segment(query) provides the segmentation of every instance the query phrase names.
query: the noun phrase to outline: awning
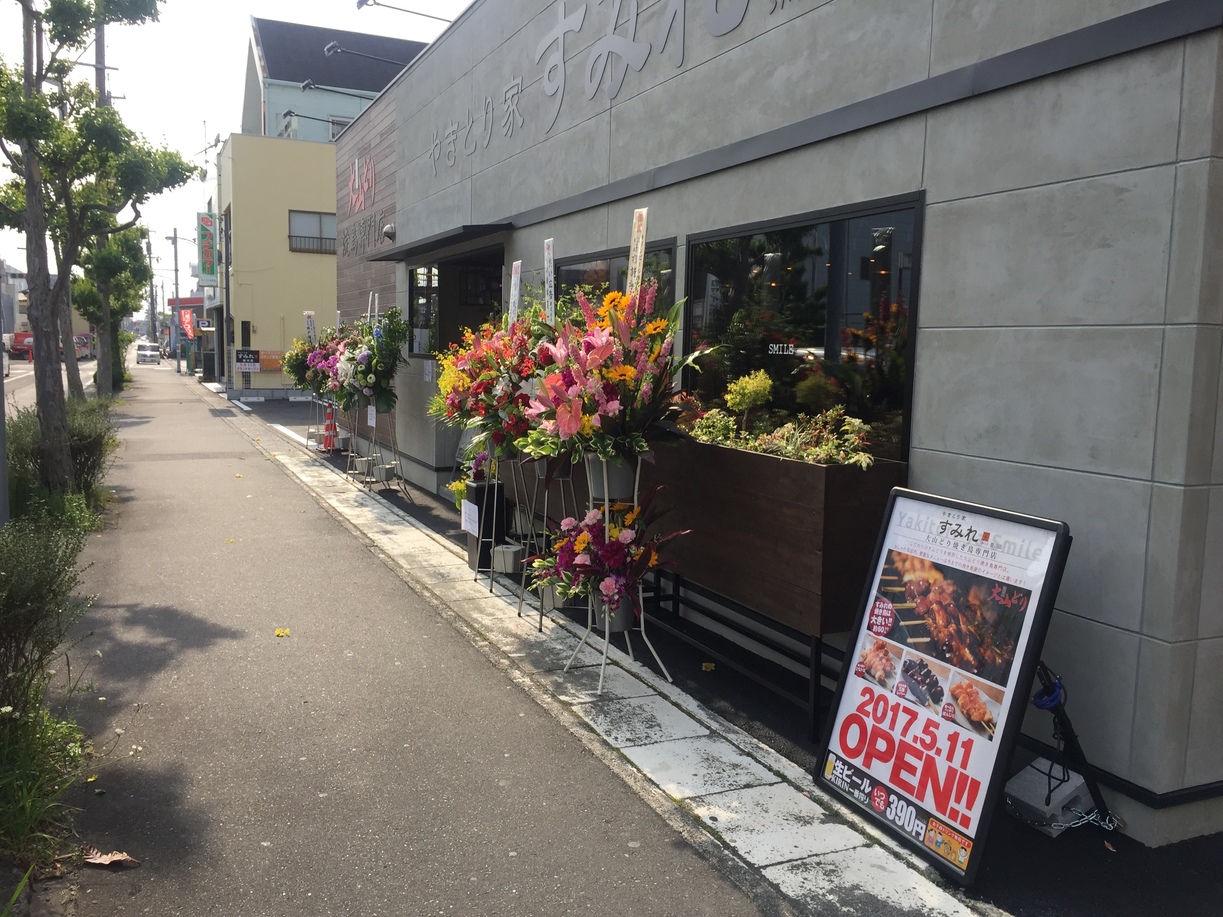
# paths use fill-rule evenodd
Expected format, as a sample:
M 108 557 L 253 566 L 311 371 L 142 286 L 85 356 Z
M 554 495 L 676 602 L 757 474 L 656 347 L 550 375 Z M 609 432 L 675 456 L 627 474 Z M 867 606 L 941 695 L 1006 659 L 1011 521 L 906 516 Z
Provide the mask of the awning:
M 489 224 L 465 224 L 423 239 L 393 247 L 368 258 L 369 261 L 401 261 L 434 251 L 483 238 L 513 229 L 512 222 Z

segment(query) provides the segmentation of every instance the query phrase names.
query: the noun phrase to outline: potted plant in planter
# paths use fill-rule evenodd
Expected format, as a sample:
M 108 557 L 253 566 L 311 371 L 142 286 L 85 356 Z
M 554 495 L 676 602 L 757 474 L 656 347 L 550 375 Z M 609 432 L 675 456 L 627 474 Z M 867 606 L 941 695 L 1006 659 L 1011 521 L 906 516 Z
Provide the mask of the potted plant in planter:
M 871 428 L 839 405 L 814 416 L 796 415 L 775 426 L 763 415 L 759 424 L 743 423 L 745 410 L 765 415 L 768 381 L 749 376 L 730 381 L 723 407 L 702 411 L 690 400 L 680 425 L 684 434 L 675 448 L 658 450 L 656 463 L 644 473 L 646 485 L 663 483 L 677 523 L 695 532 L 672 550 L 686 578 L 809 636 L 818 636 L 850 627 L 890 489 L 906 482 L 906 465 L 873 457 L 870 451 Z

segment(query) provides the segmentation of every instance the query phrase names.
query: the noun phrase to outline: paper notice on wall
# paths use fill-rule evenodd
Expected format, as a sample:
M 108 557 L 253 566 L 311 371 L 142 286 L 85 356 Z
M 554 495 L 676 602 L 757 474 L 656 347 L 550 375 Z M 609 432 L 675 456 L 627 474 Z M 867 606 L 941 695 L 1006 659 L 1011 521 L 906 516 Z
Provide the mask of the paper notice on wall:
M 426 383 L 431 383 L 434 378 L 434 363 L 430 360 L 425 360 L 423 367 L 423 378 Z
M 626 293 L 631 296 L 639 289 L 642 280 L 645 250 L 647 218 L 648 208 L 641 208 L 634 211 Z
M 556 315 L 555 278 L 554 253 L 554 240 L 550 238 L 544 241 L 544 262 L 545 310 L 547 324 L 555 325 Z
M 517 321 L 519 309 L 522 264 L 521 260 L 514 262 L 512 268 L 509 309 L 509 319 L 511 324 Z
M 303 313 L 305 322 L 305 329 L 307 342 L 312 346 L 317 343 L 317 331 L 315 319 L 315 312 L 311 311 L 307 311 Z
M 473 503 L 467 500 L 463 500 L 461 504 L 461 527 L 463 531 L 474 536 L 479 537 L 479 520 L 478 507 Z

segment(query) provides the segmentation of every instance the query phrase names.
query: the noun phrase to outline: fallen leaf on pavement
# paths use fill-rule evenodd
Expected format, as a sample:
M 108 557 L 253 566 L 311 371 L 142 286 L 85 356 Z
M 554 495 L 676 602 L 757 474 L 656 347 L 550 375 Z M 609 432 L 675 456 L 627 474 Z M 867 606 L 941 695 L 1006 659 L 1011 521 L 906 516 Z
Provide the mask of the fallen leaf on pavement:
M 713 671 L 715 668 L 715 664 L 711 662 L 706 662 L 702 664 L 702 669 L 705 671 Z
M 1105 846 L 1109 851 L 1116 852 L 1116 848 L 1109 842 L 1105 841 Z
M 110 853 L 103 853 L 91 845 L 82 845 L 83 862 L 94 865 L 109 866 L 113 865 L 132 866 L 140 866 L 139 862 L 124 852 L 114 851 Z
M 277 628 L 275 632 L 275 636 L 279 638 L 284 637 L 290 637 L 290 628 Z
M 237 478 L 242 478 L 242 474 L 240 473 L 238 473 L 234 475 Z

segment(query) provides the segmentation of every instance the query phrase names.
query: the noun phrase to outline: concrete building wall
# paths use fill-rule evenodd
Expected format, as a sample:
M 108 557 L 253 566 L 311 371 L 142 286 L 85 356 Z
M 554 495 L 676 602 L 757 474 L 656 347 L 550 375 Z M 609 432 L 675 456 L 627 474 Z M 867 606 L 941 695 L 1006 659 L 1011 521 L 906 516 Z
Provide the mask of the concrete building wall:
M 478 0 L 390 88 L 398 119 L 397 217 L 402 244 L 471 223 L 515 222 L 505 257 L 537 272 L 545 238 L 555 238 L 558 259 L 626 245 L 632 209 L 650 207 L 650 239 L 675 238 L 681 275 L 691 234 L 920 191 L 925 195 L 910 480 L 918 488 L 1068 521 L 1075 537 L 1044 657 L 1071 685 L 1075 719 L 1094 764 L 1156 795 L 1223 779 L 1223 371 L 1223 309 L 1217 253 L 1223 225 L 1223 38 L 1208 18 L 1159 44 L 1146 37 L 1176 17 L 1127 20 L 1133 43 L 1093 60 L 1090 41 L 1038 45 L 1157 5 L 1139 0 L 1081 3 L 999 0 L 831 0 L 804 4 L 642 2 L 634 24 L 623 6 L 616 36 L 650 45 L 642 62 L 608 55 L 608 4 Z M 1220 799 L 1154 810 L 1115 798 L 1136 836 L 1154 844 L 1223 827 Z M 981 80 L 996 79 L 1022 61 L 1052 61 L 1048 74 L 976 95 Z M 563 82 L 548 33 L 581 9 L 583 26 L 564 35 Z M 682 59 L 669 17 L 677 9 L 686 11 Z M 1032 712 L 1026 730 L 1049 739 L 1048 716 Z M 1218 3 L 1176 4 L 1182 22 Z M 1085 63 L 1059 65 L 1072 45 Z
M 251 349 L 284 352 L 295 338 L 305 335 L 303 312 L 314 310 L 319 328 L 335 324 L 335 255 L 291 251 L 289 245 L 289 210 L 334 214 L 334 145 L 245 135 L 231 135 L 220 153 L 221 182 L 218 196 L 221 211 L 230 213 L 229 291 L 235 346 L 241 348 L 241 321 L 252 322 Z M 239 374 L 233 387 L 284 392 L 290 388 L 288 377 L 276 370 L 251 374 L 248 385 Z

